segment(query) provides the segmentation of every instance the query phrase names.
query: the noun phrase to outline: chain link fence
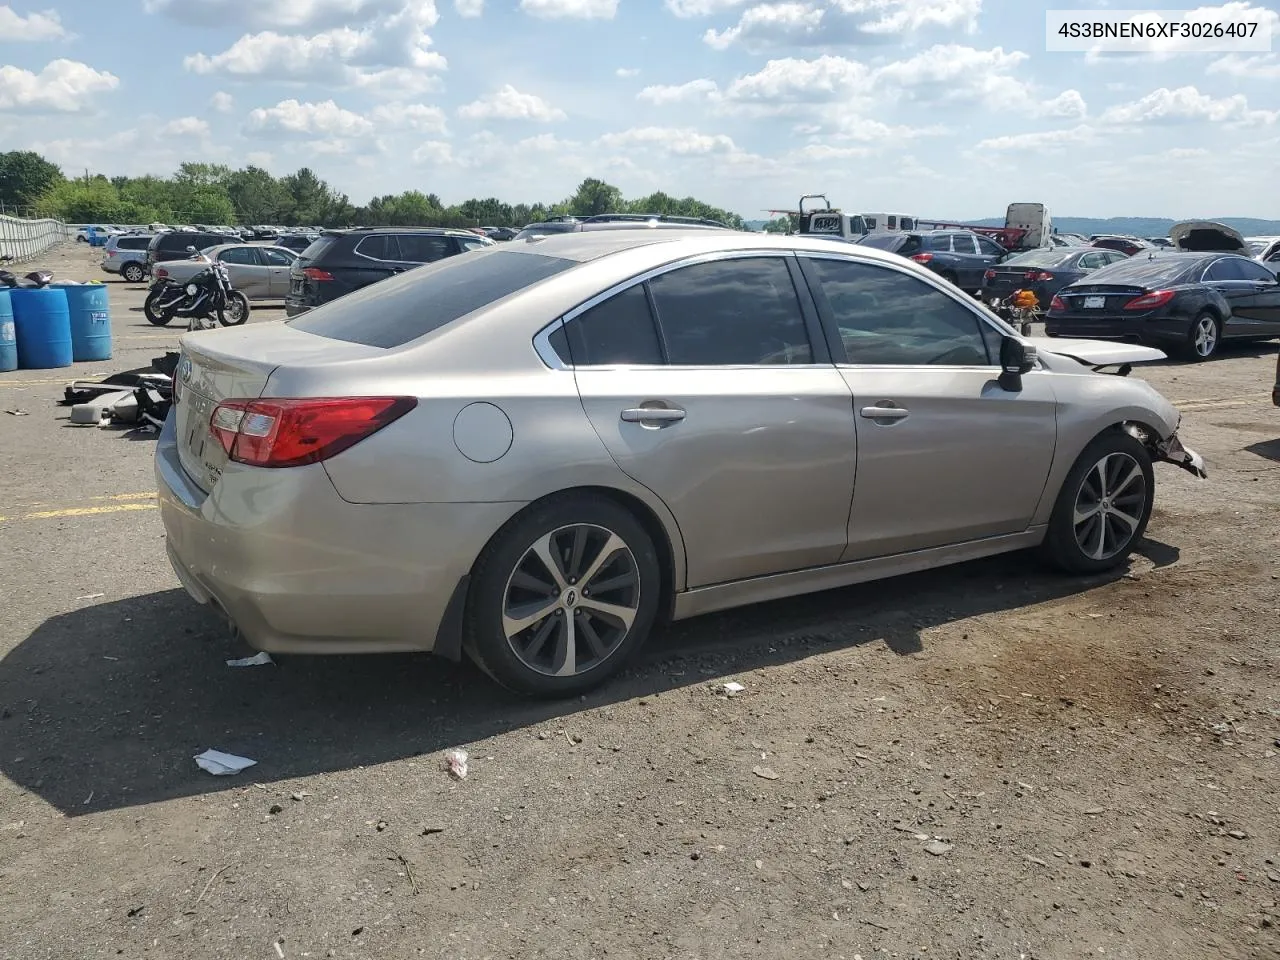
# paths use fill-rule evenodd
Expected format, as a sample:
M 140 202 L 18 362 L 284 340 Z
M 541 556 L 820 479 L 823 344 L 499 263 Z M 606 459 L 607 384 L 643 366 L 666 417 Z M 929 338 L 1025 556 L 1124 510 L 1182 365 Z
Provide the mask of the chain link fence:
M 74 239 L 76 232 L 74 227 L 53 219 L 24 219 L 0 213 L 0 261 L 20 263 L 37 257 L 53 246 L 61 242 Z

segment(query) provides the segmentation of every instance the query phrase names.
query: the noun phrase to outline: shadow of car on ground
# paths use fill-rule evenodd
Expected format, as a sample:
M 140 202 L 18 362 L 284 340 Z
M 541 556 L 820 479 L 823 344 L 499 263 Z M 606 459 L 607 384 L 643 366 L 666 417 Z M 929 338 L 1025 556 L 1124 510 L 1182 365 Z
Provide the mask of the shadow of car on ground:
M 529 701 L 506 693 L 470 666 L 422 655 L 287 657 L 274 666 L 228 668 L 223 661 L 250 653 L 230 638 L 223 623 L 177 588 L 92 606 L 50 618 L 0 661 L 0 773 L 70 816 L 394 761 L 462 745 L 586 710 L 840 649 L 881 643 L 900 656 L 922 653 L 921 632 L 941 624 L 1070 596 L 1124 577 L 1123 569 L 1101 577 L 1073 579 L 1042 570 L 1022 553 L 690 619 L 658 632 L 632 666 L 596 692 L 566 701 Z M 243 776 L 214 777 L 198 770 L 192 758 L 209 747 L 258 760 Z M 1177 549 L 1147 539 L 1139 548 L 1157 567 L 1177 562 Z

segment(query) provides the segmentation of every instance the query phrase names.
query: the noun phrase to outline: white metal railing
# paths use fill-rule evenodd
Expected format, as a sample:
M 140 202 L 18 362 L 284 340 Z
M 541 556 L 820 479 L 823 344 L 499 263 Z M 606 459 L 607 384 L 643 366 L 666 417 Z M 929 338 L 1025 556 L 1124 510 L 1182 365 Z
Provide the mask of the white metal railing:
M 12 257 L 12 262 L 21 262 L 35 258 L 56 244 L 75 237 L 75 228 L 55 219 L 29 220 L 0 215 L 0 259 Z

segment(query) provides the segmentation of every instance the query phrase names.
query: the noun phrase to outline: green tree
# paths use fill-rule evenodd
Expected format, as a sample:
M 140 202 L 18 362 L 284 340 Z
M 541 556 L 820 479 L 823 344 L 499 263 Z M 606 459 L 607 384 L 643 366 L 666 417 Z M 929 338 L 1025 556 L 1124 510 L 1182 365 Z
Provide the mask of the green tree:
M 621 192 L 617 187 L 595 178 L 586 178 L 578 187 L 574 195 L 564 202 L 572 216 L 589 216 L 623 211 L 625 207 Z
M 252 166 L 232 172 L 226 180 L 225 186 L 229 198 L 234 207 L 237 221 L 243 224 L 262 224 L 279 223 L 289 215 L 293 207 L 293 199 L 288 188 L 263 168 Z
M 762 228 L 763 232 L 777 234 L 787 234 L 792 228 L 791 218 L 784 216 L 767 221 Z
M 42 196 L 65 179 L 60 168 L 35 152 L 29 151 L 14 151 L 0 154 L 0 206 L 28 207 L 36 205 Z

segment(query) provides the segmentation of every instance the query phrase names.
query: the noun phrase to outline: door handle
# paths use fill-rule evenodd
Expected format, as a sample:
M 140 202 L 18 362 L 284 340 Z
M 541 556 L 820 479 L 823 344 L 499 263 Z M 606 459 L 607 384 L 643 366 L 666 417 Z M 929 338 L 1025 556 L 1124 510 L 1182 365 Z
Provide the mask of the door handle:
M 895 406 L 882 406 L 874 405 L 861 408 L 860 415 L 864 418 L 876 420 L 902 420 L 909 416 L 908 410 Z
M 620 413 L 621 421 L 638 423 L 653 422 L 669 423 L 684 420 L 687 411 L 679 408 L 667 407 L 641 407 L 625 409 Z

